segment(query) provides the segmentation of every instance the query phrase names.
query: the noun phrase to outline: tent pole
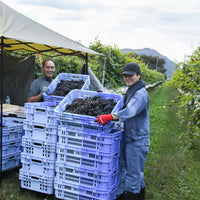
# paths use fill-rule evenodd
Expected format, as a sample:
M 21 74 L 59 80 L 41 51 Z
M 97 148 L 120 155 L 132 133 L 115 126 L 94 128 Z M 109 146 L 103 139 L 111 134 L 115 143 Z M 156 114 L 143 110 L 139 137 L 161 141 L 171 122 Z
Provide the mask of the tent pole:
M 89 75 L 88 74 L 88 53 L 86 53 L 86 60 L 85 58 L 86 61 L 85 74 Z
M 3 148 L 2 148 L 3 128 L 3 115 L 2 117 L 3 113 L 3 67 L 4 69 L 3 65 L 4 63 L 3 58 L 4 50 L 3 52 L 4 40 L 3 42 L 4 38 L 2 36 L 1 39 L 1 68 L 0 66 L 1 70 L 0 72 L 1 84 L 1 99 L 0 97 L 1 103 L 1 114 L 0 118 L 1 126 L 0 124 L 1 128 L 0 135 L 1 135 L 0 140 L 0 148 L 1 152 L 0 159 L 0 187 L 2 184 L 2 170 L 3 172 L 2 167 L 2 157 L 3 153 L 2 152 Z

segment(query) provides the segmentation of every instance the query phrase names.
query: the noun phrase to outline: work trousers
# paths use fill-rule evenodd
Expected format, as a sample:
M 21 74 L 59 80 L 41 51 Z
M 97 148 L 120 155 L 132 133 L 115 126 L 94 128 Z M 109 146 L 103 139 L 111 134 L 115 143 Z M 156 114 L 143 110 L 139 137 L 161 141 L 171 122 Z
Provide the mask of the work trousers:
M 120 184 L 118 188 L 117 194 L 119 195 L 123 193 L 124 191 L 134 193 L 140 193 L 141 189 L 145 187 L 144 174 L 144 169 L 147 155 L 149 151 L 150 142 L 149 138 L 142 139 L 137 141 L 132 138 L 133 137 L 128 137 L 124 134 L 121 144 L 120 165 L 120 175 L 119 173 Z

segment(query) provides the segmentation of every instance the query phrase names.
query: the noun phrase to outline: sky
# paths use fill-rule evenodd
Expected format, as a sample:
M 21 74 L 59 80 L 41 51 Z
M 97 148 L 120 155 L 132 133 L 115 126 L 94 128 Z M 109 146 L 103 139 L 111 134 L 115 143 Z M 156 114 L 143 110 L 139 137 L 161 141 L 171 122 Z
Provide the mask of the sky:
M 166 0 L 107 0 L 2 0 L 5 4 L 24 15 L 41 24 L 65 36 L 66 37 L 79 42 L 87 47 L 98 38 L 103 45 L 109 45 L 113 47 L 116 45 L 119 49 L 126 48 L 135 49 L 150 48 L 155 50 L 175 62 L 181 62 L 196 49 L 200 46 L 200 0 Z

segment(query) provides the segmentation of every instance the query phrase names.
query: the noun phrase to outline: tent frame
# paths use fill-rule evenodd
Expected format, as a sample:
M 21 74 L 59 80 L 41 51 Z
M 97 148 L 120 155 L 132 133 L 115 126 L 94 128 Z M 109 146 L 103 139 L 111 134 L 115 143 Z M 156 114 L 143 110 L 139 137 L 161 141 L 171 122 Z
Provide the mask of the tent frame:
M 1 104 L 0 102 L 1 107 L 0 112 L 0 123 L 1 121 L 0 128 L 0 136 L 1 134 L 0 141 L 0 148 L 1 152 L 0 159 L 0 187 L 2 183 L 2 177 L 1 179 L 2 173 L 2 158 L 3 152 L 2 154 L 3 143 L 2 138 L 3 140 L 3 91 L 4 93 L 3 89 L 4 75 L 3 77 L 4 65 L 4 49 L 5 45 L 6 47 L 10 46 L 10 44 L 8 45 L 4 44 L 4 41 L 5 37 L 1 36 L 1 64 L 0 68 L 1 86 L 1 90 L 0 94 L 1 98 Z M 49 50 L 39 51 L 36 49 L 30 46 L 29 47 L 29 42 L 24 43 L 26 42 L 17 41 L 19 42 L 23 44 L 24 44 L 30 48 L 31 47 L 33 50 L 34 55 L 36 50 L 38 54 L 39 53 L 40 53 L 52 51 L 60 54 L 60 56 L 65 55 L 71 55 L 80 56 L 84 58 L 85 60 L 85 66 L 83 71 L 81 72 L 84 74 L 88 74 L 88 54 L 87 52 L 84 56 L 81 52 L 75 51 L 73 49 L 73 53 L 62 53 L 56 50 L 58 49 L 62 49 L 62 47 L 53 48 L 47 45 L 44 46 L 46 46 L 51 49 Z M 15 49 L 15 51 L 25 51 L 25 49 Z
M 4 56 L 4 50 L 3 52 L 4 41 L 2 37 L 1 42 L 1 65 L 0 69 L 1 85 L 1 108 L 0 121 L 1 125 L 0 123 L 1 126 L 0 131 L 1 136 L 0 139 L 0 148 L 1 152 L 0 159 L 0 187 L 2 183 L 2 176 L 1 178 L 2 172 L 2 156 L 3 154 L 2 149 L 3 149 L 2 145 L 3 141 L 2 143 L 3 135 L 3 115 L 2 117 L 3 113 L 3 78 L 4 62 L 3 58 Z
M 37 53 L 52 52 L 58 53 L 61 55 L 69 55 L 82 56 L 85 60 L 85 67 L 82 73 L 84 74 L 88 74 L 88 55 L 105 56 L 102 54 L 94 51 L 77 42 L 74 41 L 44 26 L 21 14 L 9 7 L 0 0 L 0 32 L 1 56 L 0 77 L 1 89 L 0 94 L 1 98 L 0 102 L 1 106 L 0 119 L 1 119 L 0 132 L 0 151 L 1 149 L 0 158 L 0 186 L 2 182 L 1 174 L 2 176 L 2 148 L 3 120 L 3 85 L 4 79 L 3 75 L 4 69 L 4 53 L 11 51 L 13 52 L 18 51 L 26 51 L 31 52 L 35 54 Z

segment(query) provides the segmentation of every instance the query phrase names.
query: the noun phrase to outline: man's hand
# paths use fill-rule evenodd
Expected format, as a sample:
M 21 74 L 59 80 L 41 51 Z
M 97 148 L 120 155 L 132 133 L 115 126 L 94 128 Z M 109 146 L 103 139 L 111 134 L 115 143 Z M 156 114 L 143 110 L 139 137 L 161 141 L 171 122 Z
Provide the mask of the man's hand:
M 105 115 L 100 115 L 96 117 L 98 118 L 94 121 L 99 123 L 101 123 L 99 124 L 104 125 L 113 119 L 112 116 L 112 114 L 109 114 Z
M 42 89 L 41 93 L 40 93 L 43 97 L 44 92 L 48 93 L 49 89 L 48 86 L 44 86 Z

